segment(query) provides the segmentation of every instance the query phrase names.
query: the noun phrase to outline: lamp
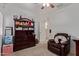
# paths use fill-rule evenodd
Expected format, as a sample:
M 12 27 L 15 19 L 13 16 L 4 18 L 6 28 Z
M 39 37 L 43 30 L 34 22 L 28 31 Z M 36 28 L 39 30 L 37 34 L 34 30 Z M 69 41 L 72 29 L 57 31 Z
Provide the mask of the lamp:
M 47 6 L 48 8 L 50 6 L 49 3 L 43 3 L 43 7 Z

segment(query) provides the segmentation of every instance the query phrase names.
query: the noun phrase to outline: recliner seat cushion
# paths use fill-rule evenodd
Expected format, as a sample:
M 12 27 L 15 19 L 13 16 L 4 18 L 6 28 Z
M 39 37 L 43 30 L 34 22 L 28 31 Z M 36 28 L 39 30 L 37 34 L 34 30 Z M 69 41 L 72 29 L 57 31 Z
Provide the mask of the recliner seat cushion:
M 61 39 L 61 43 L 63 43 L 67 41 L 67 38 L 64 36 L 59 35 L 54 38 L 54 39 L 56 43 L 59 43 L 58 39 Z

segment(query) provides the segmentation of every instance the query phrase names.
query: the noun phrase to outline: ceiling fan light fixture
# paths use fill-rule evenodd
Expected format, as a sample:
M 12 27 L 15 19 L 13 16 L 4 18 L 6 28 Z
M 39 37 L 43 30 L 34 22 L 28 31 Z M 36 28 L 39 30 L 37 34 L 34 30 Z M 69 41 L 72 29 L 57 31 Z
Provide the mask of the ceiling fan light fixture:
M 43 3 L 43 7 L 44 6 L 47 4 Z
M 48 3 L 43 3 L 44 8 L 45 6 L 49 7 L 51 5 Z
M 55 6 L 53 4 L 49 3 L 43 3 L 43 7 L 42 5 L 41 9 L 45 9 L 43 8 L 48 7 L 54 8 Z
M 48 8 L 50 5 L 49 3 L 46 4 Z

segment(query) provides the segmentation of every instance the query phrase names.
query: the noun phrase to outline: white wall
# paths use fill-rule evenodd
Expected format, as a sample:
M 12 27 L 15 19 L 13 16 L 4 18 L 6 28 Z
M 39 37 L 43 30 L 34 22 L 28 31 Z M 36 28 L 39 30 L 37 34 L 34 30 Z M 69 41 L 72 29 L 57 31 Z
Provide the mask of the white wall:
M 53 29 L 51 30 L 56 30 L 52 32 L 66 32 L 73 36 L 78 37 L 79 37 L 79 31 L 78 33 L 79 29 L 79 26 L 78 28 L 79 22 L 78 24 L 79 20 L 78 21 L 79 17 L 79 4 L 72 4 L 71 6 L 64 8 L 63 9 L 56 12 L 54 16 L 55 17 L 51 17 L 52 27 Z

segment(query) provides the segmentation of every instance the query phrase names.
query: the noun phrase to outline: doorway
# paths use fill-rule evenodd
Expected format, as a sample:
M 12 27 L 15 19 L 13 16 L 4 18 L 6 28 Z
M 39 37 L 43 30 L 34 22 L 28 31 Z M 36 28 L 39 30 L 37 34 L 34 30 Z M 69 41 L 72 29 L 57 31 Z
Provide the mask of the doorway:
M 0 56 L 1 54 L 2 50 L 1 52 L 2 46 L 2 42 L 3 30 L 3 16 L 1 12 L 0 13 Z

